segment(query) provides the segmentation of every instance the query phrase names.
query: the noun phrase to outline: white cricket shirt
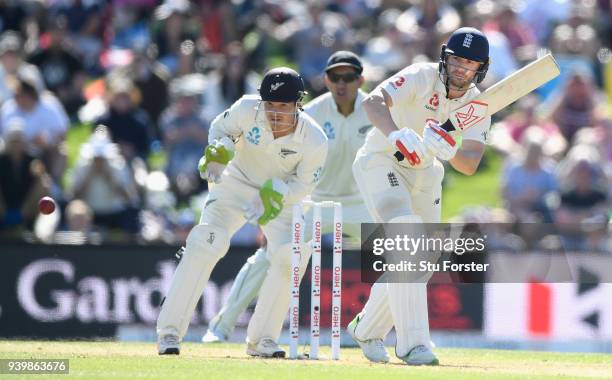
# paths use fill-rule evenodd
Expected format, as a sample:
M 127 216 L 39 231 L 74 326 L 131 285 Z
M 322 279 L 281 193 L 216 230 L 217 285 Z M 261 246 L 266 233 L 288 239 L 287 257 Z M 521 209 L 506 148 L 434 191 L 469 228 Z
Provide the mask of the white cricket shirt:
M 359 89 L 355 103 L 354 111 L 346 117 L 340 113 L 332 95 L 328 92 L 314 99 L 303 108 L 323 129 L 328 139 L 328 153 L 321 178 L 312 195 L 313 199 L 318 201 L 329 200 L 348 203 L 362 202 L 360 193 L 352 173 L 352 165 L 357 152 L 363 145 L 368 132 L 373 128 L 361 104 L 366 94 Z
M 393 120 L 399 128 L 410 128 L 416 131 L 421 137 L 427 121 L 431 120 L 443 124 L 449 117 L 450 112 L 477 96 L 481 92 L 475 87 L 470 88 L 461 98 L 447 100 L 445 87 L 439 76 L 437 63 L 417 63 L 409 66 L 382 82 L 374 91 L 380 91 L 381 87 L 392 97 L 393 105 L 389 108 Z M 387 152 L 391 155 L 398 150 L 389 141 L 380 130 L 374 127 L 368 135 L 362 152 L 366 154 L 376 152 Z M 454 137 L 460 134 L 463 140 L 474 140 L 486 143 L 491 121 L 490 117 L 486 117 L 478 123 L 463 132 L 456 131 L 451 133 Z M 415 168 L 423 168 L 431 165 L 433 158 L 429 157 L 423 160 L 419 166 L 411 167 L 406 160 L 401 161 L 399 165 Z
M 311 117 L 304 113 L 299 113 L 298 123 L 295 132 L 275 140 L 269 127 L 256 123 L 257 107 L 261 100 L 258 95 L 245 95 L 238 100 L 227 110 L 216 117 L 211 124 L 209 135 L 209 144 L 226 136 L 235 141 L 241 141 L 236 146 L 236 151 L 233 160 L 229 163 L 224 175 L 230 175 L 253 187 L 261 187 L 268 179 L 277 178 L 286 182 L 289 187 L 289 193 L 285 199 L 287 203 L 292 203 L 301 199 L 310 194 L 320 179 L 327 152 L 327 139 L 323 131 Z

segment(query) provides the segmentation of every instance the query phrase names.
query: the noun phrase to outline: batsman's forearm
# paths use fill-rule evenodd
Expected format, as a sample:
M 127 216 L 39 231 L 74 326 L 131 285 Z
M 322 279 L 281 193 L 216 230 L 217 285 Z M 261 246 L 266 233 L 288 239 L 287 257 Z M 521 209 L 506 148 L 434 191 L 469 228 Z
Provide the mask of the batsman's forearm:
M 372 94 L 364 100 L 362 104 L 372 124 L 382 132 L 387 137 L 390 133 L 399 129 L 394 122 L 389 109 L 390 104 L 386 103 L 382 95 Z
M 470 176 L 476 173 L 484 153 L 485 148 L 483 143 L 468 140 L 464 140 L 462 148 L 458 150 L 456 155 L 449 162 L 454 169 L 462 173 L 462 174 Z

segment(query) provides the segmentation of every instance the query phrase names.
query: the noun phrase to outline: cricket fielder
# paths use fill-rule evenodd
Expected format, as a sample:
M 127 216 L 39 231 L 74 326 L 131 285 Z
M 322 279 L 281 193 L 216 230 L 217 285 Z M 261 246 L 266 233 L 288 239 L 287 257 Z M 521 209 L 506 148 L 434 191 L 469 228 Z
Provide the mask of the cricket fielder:
M 245 95 L 213 120 L 209 133 L 209 143 L 198 169 L 209 182 L 218 183 L 211 190 L 204 206 L 200 222 L 188 235 L 184 252 L 164 301 L 157 322 L 158 354 L 179 354 L 179 344 L 186 331 L 196 305 L 215 265 L 228 252 L 231 236 L 247 221 L 260 224 L 268 242 L 267 256 L 270 266 L 262 286 L 262 293 L 249 326 L 247 353 L 254 356 L 284 357 L 285 352 L 276 344 L 290 300 L 291 235 L 292 205 L 311 193 L 319 179 L 327 153 L 327 138 L 315 121 L 300 110 L 302 97 L 305 93 L 303 80 L 299 74 L 288 68 L 277 68 L 265 73 L 258 95 Z
M 448 133 L 444 128 L 451 111 L 476 96 L 479 92 L 475 85 L 483 80 L 487 71 L 489 59 L 489 48 L 487 38 L 475 28 L 460 28 L 451 35 L 447 43 L 442 46 L 439 63 L 417 63 L 407 67 L 375 88 L 364 101 L 364 107 L 375 128 L 370 132 L 353 165 L 354 176 L 373 220 L 379 223 L 438 223 L 441 217 L 441 185 L 445 169 L 439 160 L 448 161 L 453 168 L 466 175 L 475 174 L 484 152 L 487 134 L 490 127 L 490 117 L 486 117 L 463 132 L 461 146 L 456 140 L 458 132 Z M 426 282 L 418 283 L 377 283 L 373 285 L 369 299 L 363 310 L 347 327 L 354 338 L 360 340 L 383 339 L 391 328 L 395 327 L 397 338 L 395 352 L 398 358 L 411 365 L 438 365 L 438 360 L 431 350 L 427 305 Z M 431 272 L 423 276 L 429 280 Z
M 358 149 L 363 145 L 366 136 L 372 126 L 362 106 L 362 102 L 366 95 L 359 89 L 365 80 L 362 75 L 363 67 L 360 58 L 352 52 L 338 51 L 328 58 L 324 80 L 329 91 L 308 103 L 303 109 L 321 125 L 328 138 L 329 149 L 321 179 L 311 196 L 314 201 L 333 201 L 342 202 L 344 226 L 343 233 L 347 236 L 350 244 L 360 244 L 361 223 L 370 223 L 371 219 L 354 180 L 351 167 Z M 207 332 L 202 339 L 205 343 L 224 342 L 233 330 L 237 319 L 257 295 L 270 264 L 266 258 L 266 250 L 262 248 L 249 258 L 236 277 L 228 298 L 217 316 L 212 319 Z M 364 349 L 364 353 L 373 361 L 389 361 L 388 355 L 381 341 L 364 341 L 359 343 Z M 331 209 L 323 209 L 323 233 L 332 232 L 331 217 Z M 311 247 L 307 246 L 306 259 L 310 256 Z M 312 215 L 308 212 L 305 220 L 312 220 Z M 312 231 L 307 228 L 307 234 Z

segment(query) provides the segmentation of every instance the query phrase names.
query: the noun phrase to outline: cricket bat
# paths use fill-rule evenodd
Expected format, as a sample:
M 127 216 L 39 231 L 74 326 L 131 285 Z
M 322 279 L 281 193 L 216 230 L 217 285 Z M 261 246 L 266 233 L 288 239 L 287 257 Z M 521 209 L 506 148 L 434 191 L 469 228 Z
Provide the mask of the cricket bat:
M 441 126 L 449 132 L 456 130 L 465 130 L 476 124 L 486 117 L 492 115 L 556 77 L 561 73 L 558 65 L 551 54 L 547 54 L 511 74 L 487 89 L 469 102 L 452 111 L 447 122 Z

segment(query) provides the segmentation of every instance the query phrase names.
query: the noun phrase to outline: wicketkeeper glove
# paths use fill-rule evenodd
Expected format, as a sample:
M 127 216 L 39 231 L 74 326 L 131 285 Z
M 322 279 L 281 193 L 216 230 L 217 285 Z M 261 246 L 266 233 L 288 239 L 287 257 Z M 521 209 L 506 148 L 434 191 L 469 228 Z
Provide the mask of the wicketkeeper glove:
M 259 191 L 259 195 L 255 198 L 251 205 L 245 208 L 244 216 L 249 222 L 254 223 L 256 220 L 259 225 L 265 225 L 280 214 L 284 205 L 284 199 L 290 189 L 287 184 L 281 180 L 275 178 L 266 181 Z
M 428 150 L 439 159 L 447 161 L 452 159 L 456 154 L 459 146 L 453 137 L 436 123 L 430 122 L 425 127 L 423 135 L 423 142 L 427 150 Z
M 426 151 L 425 147 L 421 138 L 413 129 L 405 128 L 400 130 L 394 131 L 389 134 L 388 138 L 392 145 L 399 150 L 409 163 L 410 165 L 414 166 L 420 164 L 425 155 Z
M 224 137 L 219 140 L 216 140 L 205 148 L 204 154 L 199 161 L 198 166 L 200 177 L 203 179 L 213 183 L 221 183 L 221 176 L 227 164 L 233 159 L 235 147 L 231 139 Z

